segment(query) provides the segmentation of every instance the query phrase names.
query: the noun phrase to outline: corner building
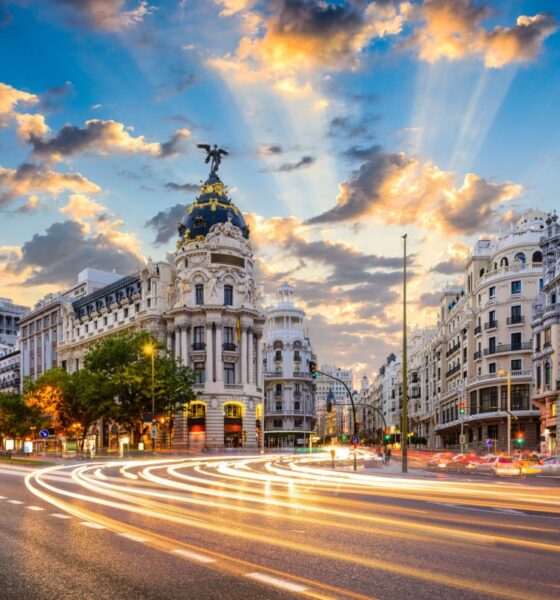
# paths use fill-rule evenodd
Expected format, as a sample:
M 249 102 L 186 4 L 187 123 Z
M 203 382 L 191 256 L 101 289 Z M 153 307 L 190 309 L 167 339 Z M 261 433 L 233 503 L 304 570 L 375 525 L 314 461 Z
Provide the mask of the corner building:
M 310 435 L 314 432 L 316 423 L 315 400 L 315 386 L 309 370 L 309 361 L 316 361 L 310 341 L 305 332 L 305 312 L 294 305 L 294 288 L 285 283 L 277 289 L 277 305 L 267 311 L 266 335 L 264 348 L 265 358 L 265 446 L 269 448 L 293 448 L 305 446 Z
M 108 336 L 125 331 L 146 330 L 196 374 L 195 397 L 189 408 L 179 407 L 174 419 L 173 447 L 179 449 L 238 447 L 257 448 L 263 444 L 262 367 L 261 340 L 266 319 L 258 307 L 259 301 L 253 277 L 254 264 L 248 228 L 241 213 L 228 197 L 226 187 L 215 174 L 201 185 L 200 195 L 187 207 L 180 225 L 174 264 L 149 261 L 142 271 L 125 276 L 79 299 L 65 301 L 62 313 L 63 334 L 59 349 L 59 363 L 70 372 L 79 369 L 90 346 Z M 98 446 L 108 444 L 108 433 L 99 441 Z
M 167 344 L 196 374 L 197 400 L 191 404 L 190 409 L 176 416 L 174 446 L 178 448 L 193 447 L 262 447 L 263 428 L 261 340 L 266 319 L 258 307 L 259 300 L 253 276 L 254 264 L 248 228 L 241 213 L 228 197 L 226 188 L 217 175 L 212 175 L 201 187 L 201 194 L 187 209 L 180 225 L 175 262 L 175 280 L 172 288 L 167 319 Z

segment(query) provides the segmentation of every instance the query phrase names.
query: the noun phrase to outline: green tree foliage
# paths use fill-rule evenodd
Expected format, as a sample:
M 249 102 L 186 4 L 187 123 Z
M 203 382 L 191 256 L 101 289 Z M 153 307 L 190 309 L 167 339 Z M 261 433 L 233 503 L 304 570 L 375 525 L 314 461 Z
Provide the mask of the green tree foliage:
M 166 353 L 146 331 L 135 332 L 118 334 L 105 338 L 91 348 L 86 357 L 84 363 L 86 369 L 104 376 L 111 382 L 117 405 L 114 414 L 115 420 L 139 435 L 142 429 L 145 414 L 152 411 L 152 356 L 146 352 L 146 347 L 155 349 L 153 388 L 156 413 L 172 412 L 176 404 L 186 404 L 194 398 L 192 387 L 195 375 L 179 361 Z
M 60 368 L 53 368 L 46 372 L 34 382 L 26 383 L 26 401 L 29 406 L 37 410 L 51 421 L 51 426 L 57 429 L 66 431 L 67 435 L 80 439 L 82 448 L 88 432 L 99 418 L 110 416 L 114 408 L 114 396 L 112 384 L 105 375 L 84 369 L 71 374 Z
M 41 428 L 44 422 L 38 409 L 27 405 L 21 395 L 17 393 L 0 393 L 0 435 L 4 437 L 15 438 L 21 438 L 30 433 L 34 427 L 36 431 Z

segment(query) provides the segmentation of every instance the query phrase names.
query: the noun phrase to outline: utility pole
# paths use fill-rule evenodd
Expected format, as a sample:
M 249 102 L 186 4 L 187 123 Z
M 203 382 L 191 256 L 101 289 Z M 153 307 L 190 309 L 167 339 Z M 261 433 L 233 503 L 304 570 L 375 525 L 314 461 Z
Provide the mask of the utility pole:
M 402 351 L 403 357 L 402 380 L 402 398 L 401 429 L 402 463 L 402 472 L 407 474 L 408 470 L 408 380 L 407 357 L 407 296 L 406 292 L 407 280 L 407 251 L 406 247 L 407 237 L 406 233 L 402 236 L 404 243 L 403 268 L 403 347 Z
M 508 370 L 507 373 L 507 451 L 508 455 L 512 455 L 511 440 L 511 370 Z

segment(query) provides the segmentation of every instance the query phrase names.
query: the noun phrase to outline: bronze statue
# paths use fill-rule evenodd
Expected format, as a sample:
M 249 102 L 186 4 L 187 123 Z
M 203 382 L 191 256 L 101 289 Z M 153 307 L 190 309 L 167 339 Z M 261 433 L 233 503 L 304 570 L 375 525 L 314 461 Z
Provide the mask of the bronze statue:
M 207 154 L 205 162 L 207 165 L 211 160 L 210 169 L 210 176 L 216 175 L 217 172 L 222 159 L 221 158 L 222 155 L 228 155 L 228 152 L 220 148 L 219 149 L 215 143 L 212 149 L 209 144 L 197 144 L 197 147 L 205 150 Z

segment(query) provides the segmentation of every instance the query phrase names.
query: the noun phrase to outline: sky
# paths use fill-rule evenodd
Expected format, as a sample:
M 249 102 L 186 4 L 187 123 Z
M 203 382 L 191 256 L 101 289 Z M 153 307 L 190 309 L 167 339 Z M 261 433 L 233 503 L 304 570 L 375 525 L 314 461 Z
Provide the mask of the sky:
M 29 306 L 44 295 L 71 285 L 86 266 L 131 274 L 149 258 L 165 261 L 175 249 L 176 224 L 208 172 L 197 143 L 216 143 L 230 152 L 219 172 L 249 224 L 265 306 L 274 302 L 275 287 L 286 280 L 296 288 L 297 303 L 307 311 L 311 339 L 321 363 L 332 363 L 370 376 L 401 343 L 403 234 L 407 232 L 409 259 L 409 323 L 422 327 L 435 323 L 442 286 L 461 282 L 464 262 L 474 241 L 505 229 L 526 209 L 554 210 L 559 194 L 560 6 L 549 0 L 80 0 L 0 0 L 0 295 Z

